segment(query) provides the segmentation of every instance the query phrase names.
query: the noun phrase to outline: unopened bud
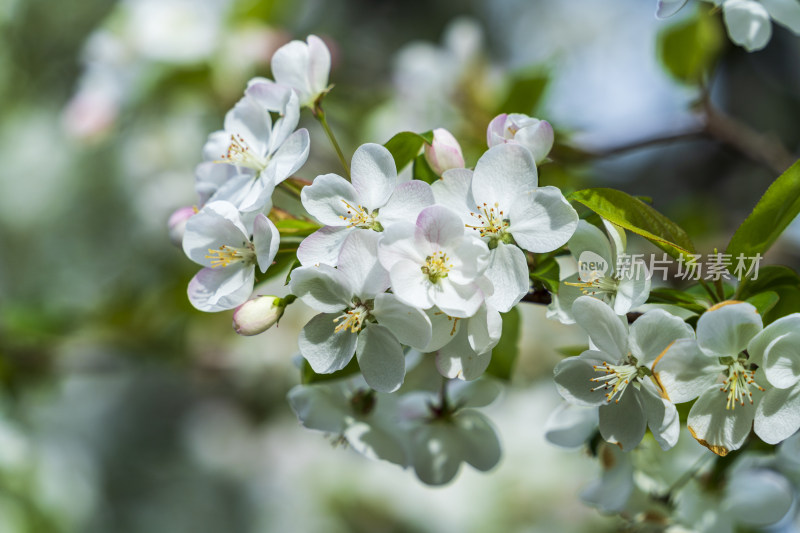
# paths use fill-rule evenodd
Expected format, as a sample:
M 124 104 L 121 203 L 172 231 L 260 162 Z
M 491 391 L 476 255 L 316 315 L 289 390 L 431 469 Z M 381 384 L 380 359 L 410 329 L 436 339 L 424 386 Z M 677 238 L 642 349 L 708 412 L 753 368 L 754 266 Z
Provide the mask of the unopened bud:
M 168 225 L 169 238 L 174 245 L 178 247 L 182 247 L 183 236 L 185 231 L 186 223 L 190 217 L 194 215 L 197 211 L 192 207 L 182 207 L 173 212 L 169 218 Z
M 554 134 L 552 126 L 546 121 L 520 114 L 501 114 L 491 121 L 487 129 L 487 143 L 490 148 L 499 144 L 508 143 L 518 144 L 528 149 L 532 154 L 537 165 L 547 157 L 554 144 Z
M 295 297 L 291 295 L 284 298 L 280 298 L 275 296 L 258 296 L 247 301 L 235 309 L 233 316 L 233 328 L 239 334 L 245 336 L 250 336 L 259 334 L 265 331 L 277 323 L 282 316 L 287 305 L 294 301 Z
M 440 176 L 447 170 L 455 168 L 465 168 L 465 163 L 460 145 L 453 135 L 447 130 L 442 128 L 438 128 L 433 131 L 433 141 L 432 145 L 425 145 L 425 158 L 433 171 Z

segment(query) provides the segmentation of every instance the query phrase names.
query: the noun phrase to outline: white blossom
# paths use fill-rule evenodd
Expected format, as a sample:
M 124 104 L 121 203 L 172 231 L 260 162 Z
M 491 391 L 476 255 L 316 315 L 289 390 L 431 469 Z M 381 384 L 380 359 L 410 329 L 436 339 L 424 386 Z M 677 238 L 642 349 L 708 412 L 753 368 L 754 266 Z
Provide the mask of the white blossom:
M 272 73 L 277 83 L 292 88 L 297 95 L 301 107 L 313 107 L 317 99 L 327 91 L 331 64 L 331 57 L 330 52 L 322 40 L 314 35 L 309 35 L 306 42 L 294 40 L 278 49 L 273 56 L 271 62 Z
M 648 427 L 662 448 L 667 449 L 675 445 L 680 427 L 677 411 L 672 402 L 662 397 L 660 387 L 652 377 L 651 367 L 663 352 L 678 339 L 691 338 L 693 334 L 691 327 L 680 319 L 660 309 L 649 311 L 637 319 L 629 328 L 605 303 L 587 296 L 583 296 L 574 301 L 573 312 L 577 323 L 587 332 L 593 348 L 584 352 L 580 356 L 567 358 L 556 366 L 554 376 L 557 387 L 563 398 L 574 404 L 588 406 L 599 406 L 599 426 L 601 435 L 607 442 L 618 443 L 625 452 L 638 445 Z
M 245 302 L 251 294 L 254 285 L 256 264 L 265 273 L 277 253 L 280 236 L 274 224 L 262 214 L 256 217 L 251 230 L 246 229 L 238 210 L 229 202 L 215 201 L 207 204 L 187 221 L 183 241 L 183 249 L 188 257 L 204 267 L 190 282 L 188 292 L 191 303 L 200 310 L 212 312 L 232 309 Z
M 529 150 L 537 165 L 544 161 L 551 150 L 554 142 L 554 134 L 552 126 L 546 121 L 517 113 L 507 114 L 497 115 L 490 123 L 487 129 L 487 143 L 489 148 L 506 143 L 517 144 Z

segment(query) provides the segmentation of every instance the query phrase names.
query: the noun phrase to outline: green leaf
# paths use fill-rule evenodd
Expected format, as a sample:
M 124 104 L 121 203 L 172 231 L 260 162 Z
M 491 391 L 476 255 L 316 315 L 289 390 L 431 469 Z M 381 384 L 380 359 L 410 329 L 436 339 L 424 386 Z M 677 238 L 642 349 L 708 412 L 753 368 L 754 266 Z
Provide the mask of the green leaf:
M 719 22 L 719 18 L 701 11 L 697 17 L 683 21 L 671 26 L 660 32 L 657 43 L 659 59 L 672 76 L 683 83 L 694 85 L 701 83 L 712 70 L 724 43 L 724 34 Z
M 556 348 L 556 352 L 566 357 L 574 356 L 578 356 L 584 352 L 590 349 L 590 345 L 569 345 Z
M 759 314 L 763 317 L 771 310 L 774 308 L 780 299 L 779 295 L 773 291 L 768 291 L 749 298 L 745 301 L 755 306 Z
M 558 292 L 560 271 L 558 262 L 552 256 L 539 263 L 536 266 L 530 273 L 531 278 L 542 283 L 548 291 L 555 294 Z
M 255 281 L 259 284 L 278 278 L 285 278 L 287 285 L 292 270 L 299 265 L 296 256 L 296 250 L 279 250 L 272 265 L 268 268 L 266 272 L 262 274 L 258 269 L 256 272 L 257 280 Z
M 346 366 L 340 370 L 329 374 L 319 374 L 315 373 L 307 361 L 303 359 L 301 370 L 301 384 L 308 384 L 343 379 L 352 376 L 360 371 L 356 357 L 354 356 Z
M 727 247 L 726 253 L 731 254 L 732 260 L 729 270 L 733 273 L 740 256 L 745 258 L 744 263 L 749 272 L 756 254 L 764 254 L 792 221 L 800 214 L 800 161 L 798 161 L 772 183 L 750 214 L 736 231 Z
M 694 252 L 694 246 L 685 231 L 676 224 L 647 204 L 621 191 L 608 188 L 595 188 L 576 191 L 569 195 L 569 199 L 582 204 L 602 217 L 622 227 L 647 239 L 676 259 L 683 254 L 690 254 Z
M 769 310 L 763 316 L 763 320 L 765 326 L 770 324 L 779 318 L 786 316 L 790 314 L 800 312 L 800 288 L 784 287 L 776 291 L 779 297 L 779 301 Z
M 518 308 L 513 308 L 512 310 L 502 315 L 503 319 L 503 329 L 501 338 L 499 342 L 492 351 L 491 361 L 486 371 L 489 374 L 503 380 L 510 380 L 513 368 L 519 353 L 519 343 L 521 335 L 521 318 Z
M 762 292 L 784 288 L 795 288 L 800 289 L 800 277 L 789 267 L 777 265 L 771 265 L 760 268 L 757 279 L 747 279 L 742 282 L 739 288 L 737 298 L 745 300 Z
M 321 226 L 313 221 L 298 219 L 282 219 L 274 222 L 274 223 L 281 236 L 307 236 L 319 229 Z
M 656 288 L 651 290 L 650 295 L 648 299 L 648 303 L 660 303 L 674 305 L 689 310 L 698 314 L 702 314 L 706 308 L 698 302 L 695 296 L 679 290 L 667 288 Z M 703 295 L 707 296 L 704 292 Z
M 413 176 L 414 179 L 423 181 L 430 184 L 439 179 L 439 176 L 432 170 L 425 157 L 422 153 L 414 159 Z
M 389 151 L 393 155 L 398 173 L 417 157 L 423 144 L 432 144 L 433 140 L 433 131 L 428 131 L 421 134 L 407 131 L 396 134 L 388 141 L 384 145 Z
M 503 113 L 521 113 L 531 115 L 541 100 L 549 80 L 549 76 L 540 70 L 519 72 L 513 75 L 509 86 L 507 96 L 500 106 L 496 109 L 496 114 Z

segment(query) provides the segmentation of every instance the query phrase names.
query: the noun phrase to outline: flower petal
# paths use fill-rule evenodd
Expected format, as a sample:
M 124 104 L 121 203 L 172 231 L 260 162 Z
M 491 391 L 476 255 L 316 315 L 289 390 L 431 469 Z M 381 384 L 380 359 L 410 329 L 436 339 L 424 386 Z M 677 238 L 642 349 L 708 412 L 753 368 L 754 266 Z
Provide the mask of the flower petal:
M 333 386 L 328 384 L 321 385 L 297 385 L 291 389 L 287 395 L 287 399 L 291 407 L 304 427 L 335 434 L 340 434 L 345 428 L 345 417 L 349 415 L 345 397 L 338 384 Z
M 399 221 L 402 221 L 414 223 L 422 209 L 434 204 L 434 198 L 431 186 L 424 182 L 417 180 L 413 180 L 399 185 L 395 188 L 393 194 L 386 204 L 379 210 L 378 219 L 385 228 Z
M 652 367 L 654 376 L 668 397 L 670 401 L 677 404 L 689 401 L 699 396 L 717 381 L 719 375 L 726 368 L 719 364 L 718 359 L 707 355 L 701 351 L 694 340 L 690 339 L 676 340 L 661 356 L 657 358 Z
M 638 445 L 643 437 L 647 427 L 645 413 L 637 395 L 627 390 L 617 401 L 599 407 L 599 427 L 601 435 L 606 442 L 619 444 L 623 451 L 630 451 Z
M 344 226 L 348 225 L 347 219 L 354 215 L 353 210 L 360 205 L 360 199 L 354 187 L 342 177 L 334 174 L 318 175 L 311 185 L 303 188 L 301 192 L 301 200 L 308 213 L 324 224 L 334 226 Z
M 510 225 L 508 229 L 519 246 L 524 249 L 536 253 L 542 253 L 552 251 L 566 244 L 573 235 L 577 227 L 578 217 L 576 212 L 556 187 L 549 186 L 536 189 L 533 193 L 518 197 L 509 211 Z
M 340 312 L 349 307 L 354 293 L 347 277 L 339 270 L 328 265 L 321 264 L 317 266 L 306 266 L 296 268 L 291 275 L 290 288 L 293 294 L 314 310 L 324 313 L 335 313 Z
M 490 252 L 489 263 L 484 275 L 490 280 L 494 288 L 494 292 L 487 298 L 487 302 L 501 312 L 507 312 L 521 301 L 528 292 L 530 287 L 529 271 L 525 254 L 517 246 L 502 243 L 498 243 L 497 247 Z
M 308 322 L 301 331 L 298 341 L 301 354 L 308 361 L 314 372 L 322 374 L 332 373 L 345 367 L 350 361 L 355 352 L 358 335 L 347 330 L 335 331 L 336 324 L 334 320 L 339 315 L 335 314 L 318 314 Z
M 800 387 L 796 386 L 791 388 L 781 389 L 774 388 L 767 391 L 757 406 L 754 428 L 757 435 L 764 441 L 770 444 L 776 444 L 793 435 L 800 427 Z
M 689 429 L 695 439 L 718 455 L 722 456 L 741 447 L 751 430 L 756 409 L 754 405 L 747 402 L 743 405 L 736 404 L 735 408 L 727 409 L 727 393 L 721 391 L 717 385 L 713 385 L 702 394 L 691 408 L 687 423 Z
M 656 16 L 662 19 L 670 17 L 677 13 L 689 0 L 659 0 L 657 4 Z
M 259 267 L 262 273 L 266 271 L 272 263 L 278 251 L 280 242 L 280 235 L 275 225 L 263 214 L 258 214 L 254 222 L 253 242 Z
M 694 331 L 691 326 L 679 318 L 661 309 L 655 309 L 647 312 L 634 321 L 630 327 L 629 342 L 629 348 L 631 352 L 637 359 L 639 365 L 650 367 L 663 352 L 678 339 L 694 339 Z
M 750 51 L 755 51 L 764 48 L 771 38 L 772 31 L 769 13 L 762 4 L 753 0 L 727 0 L 723 5 L 723 14 L 728 33 L 732 41 Z
M 377 319 L 379 324 L 387 328 L 401 343 L 423 351 L 431 341 L 432 335 L 431 322 L 427 315 L 419 309 L 403 303 L 393 294 L 383 293 L 377 295 L 374 300 L 374 308 L 371 314 Z
M 351 178 L 352 184 L 362 201 L 364 206 L 370 211 L 384 206 L 391 196 L 397 184 L 397 172 L 394 160 L 389 150 L 378 144 L 368 143 L 360 146 L 353 155 L 351 165 Z
M 595 366 L 601 366 L 609 359 L 608 355 L 602 352 L 591 350 L 587 350 L 577 357 L 570 357 L 559 362 L 554 369 L 554 380 L 559 394 L 567 401 L 572 404 L 589 407 L 605 405 L 607 401 L 605 389 L 592 380 L 600 375 L 595 371 Z M 612 364 L 617 362 L 612 360 Z
M 732 303 L 724 302 L 707 310 L 699 319 L 697 325 L 697 343 L 701 350 L 708 354 L 720 357 L 735 356 L 746 349 L 751 339 L 762 330 L 762 320 L 755 307 L 748 303 L 736 302 Z
M 464 284 L 459 284 L 451 281 L 447 278 L 443 278 L 436 283 L 427 283 L 429 297 L 432 302 L 444 312 L 450 316 L 455 317 L 465 318 L 473 316 L 484 301 L 484 294 L 476 283 Z
M 239 267 L 231 266 L 218 269 L 204 268 L 197 273 L 190 282 L 188 288 L 188 297 L 193 306 L 201 311 L 214 312 L 233 309 L 246 301 L 252 293 L 254 282 L 254 267 Z
M 463 450 L 463 460 L 478 470 L 484 472 L 491 470 L 499 461 L 501 457 L 501 447 L 497 434 L 489 420 L 481 412 L 471 409 L 465 409 L 456 414 L 453 421 L 459 429 Z
M 743 524 L 751 526 L 768 526 L 777 522 L 787 514 L 792 506 L 794 492 L 790 484 L 785 477 L 771 470 L 758 468 L 751 468 L 736 472 L 735 483 L 730 483 L 725 487 L 724 498 L 724 508 L 722 512 L 728 514 L 737 521 Z
M 346 238 L 342 246 L 337 265 L 339 270 L 348 279 L 354 295 L 363 300 L 371 299 L 387 290 L 390 285 L 389 274 L 378 261 L 377 254 L 377 244 L 380 237 L 379 233 L 368 230 L 355 230 Z
M 800 313 L 795 313 L 781 318 L 771 324 L 754 337 L 747 346 L 747 350 L 751 361 L 760 366 L 765 366 L 764 358 L 767 348 L 773 341 L 779 337 L 789 333 L 800 331 Z
M 297 254 L 298 259 L 303 266 L 309 266 L 321 264 L 326 264 L 332 266 L 337 266 L 340 252 L 345 239 L 351 233 L 358 230 L 352 228 L 336 226 L 324 226 L 307 237 L 302 241 L 298 247 Z
M 545 424 L 545 439 L 552 444 L 565 448 L 576 448 L 581 447 L 597 432 L 599 420 L 597 407 L 578 406 L 565 402 L 559 405 L 550 415 Z
M 647 420 L 647 424 L 662 450 L 667 450 L 675 446 L 678 440 L 680 432 L 680 422 L 677 410 L 674 404 L 668 400 L 662 398 L 650 382 L 643 383 L 639 392 L 639 399 L 644 411 Z
M 369 324 L 358 335 L 358 341 L 356 351 L 360 370 L 368 385 L 375 390 L 382 392 L 393 392 L 398 389 L 403 382 L 405 375 L 405 357 L 400 343 L 388 329 L 379 325 Z
M 607 263 L 609 276 L 613 272 L 616 258 L 613 255 L 610 243 L 604 232 L 595 226 L 583 220 L 579 220 L 574 233 L 570 239 L 568 245 L 571 254 L 577 262 L 585 251 L 589 251 L 598 255 Z
M 457 246 L 464 235 L 464 225 L 459 216 L 449 209 L 440 205 L 436 205 L 425 208 L 421 211 L 417 219 L 416 224 L 415 236 L 417 240 L 426 241 L 433 244 L 436 249 L 444 247 Z
M 422 309 L 428 309 L 434 305 L 434 301 L 431 294 L 431 286 L 433 285 L 422 271 L 420 265 L 412 261 L 405 260 L 397 262 L 390 271 L 390 277 L 392 289 L 398 299 L 410 306 Z
M 582 327 L 596 347 L 618 361 L 628 354 L 627 327 L 608 305 L 590 296 L 583 296 L 575 300 L 572 309 L 573 316 L 578 324 Z
M 474 316 L 471 317 L 467 325 L 467 333 L 470 346 L 477 353 L 484 353 L 493 349 L 498 343 L 502 334 L 502 319 L 500 313 L 494 308 L 488 305 L 482 305 Z
M 630 273 L 620 280 L 614 300 L 614 309 L 616 314 L 620 315 L 624 315 L 642 305 L 646 302 L 649 296 L 651 285 L 651 281 L 643 261 L 635 261 L 631 266 Z
M 436 357 L 436 367 L 443 376 L 450 378 L 457 378 L 462 380 L 471 381 L 483 375 L 491 360 L 491 352 L 480 354 L 475 353 L 469 345 L 466 328 L 461 328 L 456 334 L 452 341 L 439 350 Z
M 497 204 L 501 210 L 508 211 L 517 199 L 528 195 L 535 190 L 538 184 L 538 174 L 532 154 L 522 146 L 510 144 L 501 144 L 491 148 L 481 156 L 476 165 L 472 181 L 472 192 L 474 200 L 479 206 L 485 203 L 490 206 Z

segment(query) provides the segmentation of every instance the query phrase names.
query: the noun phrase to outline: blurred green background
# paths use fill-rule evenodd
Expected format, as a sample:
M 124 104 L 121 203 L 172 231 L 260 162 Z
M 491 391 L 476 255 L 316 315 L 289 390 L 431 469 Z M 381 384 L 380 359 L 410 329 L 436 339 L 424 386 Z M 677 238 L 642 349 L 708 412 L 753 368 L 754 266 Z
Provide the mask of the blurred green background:
M 169 241 L 166 222 L 173 209 L 193 204 L 193 170 L 207 134 L 216 130 L 252 75 L 268 75 L 271 52 L 290 39 L 320 34 L 333 51 L 332 92 L 326 100 L 329 119 L 348 154 L 362 142 L 386 142 L 396 131 L 449 127 L 461 141 L 470 166 L 485 148 L 485 126 L 499 111 L 522 111 L 551 121 L 558 133 L 554 161 L 541 168 L 541 181 L 568 189 L 605 185 L 654 198 L 654 206 L 683 225 L 704 253 L 721 248 L 777 172 L 713 137 L 690 134 L 698 128 L 697 101 L 705 92 L 718 108 L 796 154 L 800 133 L 800 40 L 778 26 L 767 49 L 751 55 L 729 43 L 719 17 L 693 6 L 671 21 L 656 21 L 654 0 L 575 1 L 169 0 L 0 0 L 0 532 L 77 532 L 460 531 L 614 531 L 620 523 L 582 506 L 576 495 L 598 468 L 587 458 L 546 445 L 541 427 L 557 400 L 549 376 L 558 357 L 553 347 L 581 342 L 575 329 L 545 321 L 542 307 L 525 308 L 522 353 L 507 397 L 490 410 L 502 437 L 506 456 L 498 469 L 484 476 L 467 470 L 449 487 L 431 490 L 394 465 L 373 463 L 300 428 L 283 397 L 299 376 L 293 362 L 297 333 L 310 312 L 293 305 L 279 327 L 255 338 L 238 338 L 230 328 L 231 313 L 208 315 L 190 308 L 184 290 L 197 268 Z M 312 139 L 311 159 L 298 175 L 308 179 L 339 167 L 317 124 L 304 114 Z M 794 225 L 766 261 L 800 267 L 800 226 Z M 688 138 L 632 150 L 625 146 L 686 131 Z M 700 23 L 704 39 L 688 40 Z M 258 292 L 285 291 L 278 282 Z

